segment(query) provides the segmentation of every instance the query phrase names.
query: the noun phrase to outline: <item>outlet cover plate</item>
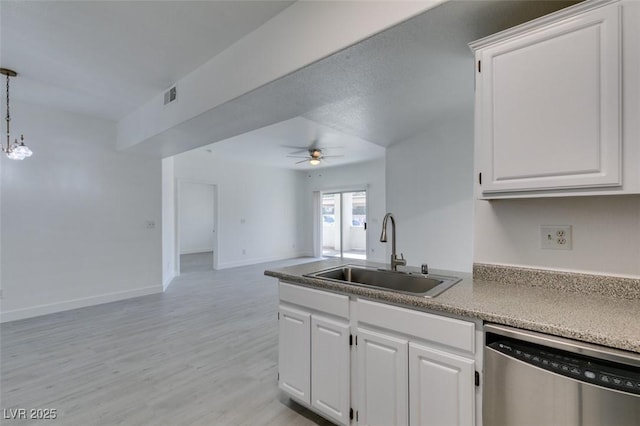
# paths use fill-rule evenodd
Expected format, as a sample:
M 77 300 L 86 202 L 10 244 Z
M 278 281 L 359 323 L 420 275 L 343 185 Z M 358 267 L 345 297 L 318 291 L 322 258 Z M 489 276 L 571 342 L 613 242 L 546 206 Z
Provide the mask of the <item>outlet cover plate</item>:
M 572 229 L 571 225 L 540 225 L 540 249 L 572 250 Z

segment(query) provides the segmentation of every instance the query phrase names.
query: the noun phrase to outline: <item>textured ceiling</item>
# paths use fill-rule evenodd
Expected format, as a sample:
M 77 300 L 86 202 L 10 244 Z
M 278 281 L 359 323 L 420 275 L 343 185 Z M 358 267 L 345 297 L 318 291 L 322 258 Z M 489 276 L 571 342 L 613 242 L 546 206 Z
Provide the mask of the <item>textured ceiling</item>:
M 298 170 L 323 168 L 343 165 L 370 160 L 383 157 L 385 153 L 384 148 L 353 136 L 349 136 L 330 128 L 300 117 L 284 121 L 206 146 L 200 149 L 217 156 L 251 163 Z M 320 165 L 312 166 L 302 158 L 292 158 L 288 156 L 308 156 L 306 149 L 317 148 L 322 150 L 323 155 L 330 156 L 335 156 L 322 161 Z
M 230 156 L 252 158 L 259 142 L 263 163 L 273 154 L 272 164 L 290 168 L 283 145 L 302 146 L 309 142 L 309 132 L 322 132 L 349 151 L 343 162 L 367 160 L 383 148 L 422 132 L 434 122 L 452 114 L 470 111 L 473 106 L 473 56 L 467 45 L 471 41 L 568 6 L 576 1 L 453 0 L 205 113 L 149 139 L 130 150 L 143 155 L 164 157 L 232 138 L 216 149 Z M 16 69 L 21 75 L 12 81 L 12 98 L 113 119 L 121 118 L 274 16 L 293 2 L 258 1 L 0 1 L 0 66 Z
M 12 95 L 15 99 L 118 120 L 170 86 L 179 79 L 216 55 L 290 5 L 293 1 L 53 1 L 4 1 L 0 1 L 0 58 L 2 67 L 14 69 L 20 74 L 12 83 Z
M 203 114 L 145 141 L 132 149 L 137 152 L 166 157 L 296 117 L 302 117 L 340 133 L 386 147 L 421 133 L 438 120 L 460 114 L 472 117 L 474 89 L 474 59 L 467 43 L 565 7 L 576 2 L 548 1 L 465 1 L 457 0 L 445 3 L 409 20 Z M 243 139 L 237 139 L 233 146 L 240 152 L 244 149 Z M 302 136 L 278 143 L 295 145 Z M 252 136 L 259 137 L 259 130 Z

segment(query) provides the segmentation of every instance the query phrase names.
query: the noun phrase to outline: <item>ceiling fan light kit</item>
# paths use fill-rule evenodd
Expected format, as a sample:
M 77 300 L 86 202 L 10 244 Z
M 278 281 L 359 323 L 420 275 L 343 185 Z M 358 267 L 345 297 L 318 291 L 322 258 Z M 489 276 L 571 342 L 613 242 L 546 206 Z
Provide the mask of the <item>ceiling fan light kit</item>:
M 308 152 L 308 156 L 298 156 L 290 155 L 287 157 L 294 158 L 303 158 L 305 159 L 297 162 L 295 164 L 307 163 L 313 166 L 317 166 L 324 160 L 327 158 L 332 157 L 334 158 L 343 157 L 342 155 L 338 155 L 326 156 L 322 154 L 322 150 L 317 148 L 310 148 L 306 151 Z M 296 154 L 299 152 L 295 152 L 291 154 Z
M 2 151 L 6 154 L 9 159 L 18 160 L 22 160 L 31 156 L 32 152 L 24 143 L 24 135 L 20 136 L 20 143 L 16 138 L 13 144 L 10 143 L 10 123 L 11 119 L 10 114 L 9 81 L 11 76 L 12 77 L 18 76 L 16 72 L 12 70 L 4 68 L 0 68 L 0 74 L 5 75 L 6 77 L 6 146 L 2 146 Z

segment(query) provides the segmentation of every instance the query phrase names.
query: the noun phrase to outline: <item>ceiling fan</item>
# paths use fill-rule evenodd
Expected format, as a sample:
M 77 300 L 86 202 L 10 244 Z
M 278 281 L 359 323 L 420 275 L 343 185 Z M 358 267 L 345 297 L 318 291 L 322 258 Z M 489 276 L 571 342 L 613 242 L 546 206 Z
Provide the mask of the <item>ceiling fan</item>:
M 303 160 L 297 162 L 294 164 L 299 164 L 307 162 L 312 166 L 318 165 L 327 158 L 336 158 L 343 157 L 343 155 L 324 155 L 321 148 L 309 148 L 294 152 L 287 156 L 289 158 L 303 158 Z M 295 154 L 299 154 L 306 151 L 309 155 L 300 156 L 302 155 L 293 155 Z

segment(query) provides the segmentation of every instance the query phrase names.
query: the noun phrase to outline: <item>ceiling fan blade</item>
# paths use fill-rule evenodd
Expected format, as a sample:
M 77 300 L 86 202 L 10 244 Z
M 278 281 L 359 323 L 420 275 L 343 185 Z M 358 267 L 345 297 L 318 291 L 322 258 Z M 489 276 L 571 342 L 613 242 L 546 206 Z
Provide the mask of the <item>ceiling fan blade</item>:
M 322 150 L 343 150 L 344 148 L 344 146 L 314 146 L 315 149 Z
M 292 149 L 298 150 L 302 150 L 306 151 L 310 148 L 303 146 L 302 146 L 284 145 L 279 145 L 280 147 Z
M 289 153 L 291 155 L 306 153 L 307 153 L 310 151 L 306 149 L 303 150 L 300 150 Z
M 299 164 L 303 163 L 308 162 L 308 159 L 304 159 L 306 160 L 299 161 L 294 164 Z
M 308 156 L 301 156 L 287 155 L 287 158 L 311 158 Z
M 324 159 L 325 158 L 341 158 L 345 156 L 343 155 L 332 155 L 324 156 L 323 154 L 322 158 Z

